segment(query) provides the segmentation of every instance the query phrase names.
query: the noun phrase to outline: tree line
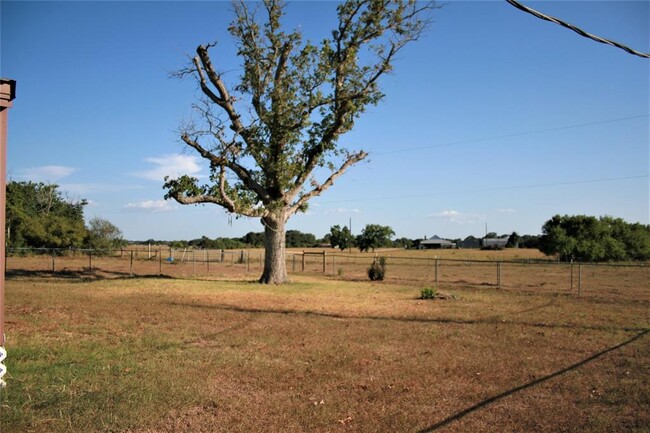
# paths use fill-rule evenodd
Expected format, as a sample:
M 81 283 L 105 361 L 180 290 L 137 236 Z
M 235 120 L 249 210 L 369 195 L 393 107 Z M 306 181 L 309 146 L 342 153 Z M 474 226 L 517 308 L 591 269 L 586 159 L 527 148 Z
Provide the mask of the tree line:
M 29 182 L 11 182 L 7 183 L 6 224 L 6 246 L 10 248 L 88 248 L 106 250 L 121 248 L 127 244 L 119 228 L 103 218 L 91 218 L 86 225 L 83 211 L 88 202 L 83 199 L 71 199 L 60 192 L 57 185 Z M 563 261 L 639 261 L 650 260 L 650 226 L 637 223 L 629 223 L 620 218 L 606 217 L 555 215 L 542 226 L 542 236 L 512 234 L 499 236 L 494 232 L 486 234 L 486 238 L 508 237 L 507 247 L 538 248 L 547 255 L 557 257 Z M 347 226 L 334 225 L 323 238 L 296 230 L 286 230 L 285 245 L 289 248 L 303 248 L 329 246 L 343 250 L 354 248 L 363 251 L 373 251 L 377 248 L 416 248 L 419 240 L 401 237 L 394 240 L 395 232 L 391 227 L 377 224 L 367 224 L 359 235 L 353 235 Z M 219 237 L 214 239 L 204 236 L 195 240 L 157 241 L 152 239 L 134 244 L 168 245 L 175 248 L 228 249 L 261 248 L 265 246 L 265 232 L 250 232 L 243 236 L 236 238 Z M 462 239 L 449 239 L 458 244 Z

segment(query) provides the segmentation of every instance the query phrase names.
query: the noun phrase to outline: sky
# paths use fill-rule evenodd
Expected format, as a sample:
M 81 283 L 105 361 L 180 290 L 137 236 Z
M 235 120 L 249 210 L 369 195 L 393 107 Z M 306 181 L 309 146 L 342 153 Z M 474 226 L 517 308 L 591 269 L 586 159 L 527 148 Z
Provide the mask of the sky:
M 582 37 L 569 30 L 520 11 L 504 1 L 450 1 L 432 13 L 433 24 L 423 37 L 401 52 L 392 73 L 380 82 L 386 98 L 365 112 L 352 131 L 340 139 L 344 147 L 369 151 L 370 158 L 353 167 L 320 197 L 311 200 L 309 212 L 292 217 L 286 228 L 324 236 L 333 225 L 351 225 L 355 235 L 367 224 L 391 225 L 398 238 L 481 236 L 488 232 L 539 234 L 544 223 L 554 215 L 610 215 L 631 222 L 650 223 L 649 153 L 650 133 L 650 61 Z M 185 206 L 163 199 L 163 176 L 188 174 L 200 177 L 208 175 L 208 166 L 179 140 L 178 127 L 192 116 L 191 104 L 200 96 L 195 81 L 174 79 L 169 75 L 185 66 L 198 45 L 218 41 L 211 58 L 226 79 L 235 82 L 241 66 L 227 28 L 233 16 L 229 1 L 187 1 L 45 2 L 1 0 L 0 5 L 0 76 L 17 80 L 17 97 L 9 114 L 7 177 L 11 180 L 56 183 L 70 200 L 87 199 L 86 218 L 99 217 L 113 222 L 129 240 L 237 237 L 264 230 L 258 219 L 230 218 L 221 208 L 209 205 Z M 526 5 L 580 27 L 586 31 L 645 52 L 650 52 L 650 1 L 522 1 Z M 288 28 L 300 27 L 306 39 L 318 41 L 328 36 L 336 21 L 334 1 L 296 1 L 288 4 L 285 22 Z

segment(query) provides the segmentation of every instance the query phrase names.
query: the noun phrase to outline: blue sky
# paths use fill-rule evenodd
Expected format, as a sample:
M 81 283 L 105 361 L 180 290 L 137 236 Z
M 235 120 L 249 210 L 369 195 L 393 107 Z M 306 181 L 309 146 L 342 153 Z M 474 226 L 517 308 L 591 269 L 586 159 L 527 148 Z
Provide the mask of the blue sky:
M 649 93 L 650 61 L 586 39 L 569 30 L 521 12 L 503 1 L 452 1 L 433 13 L 434 24 L 422 39 L 401 52 L 393 73 L 381 82 L 386 96 L 380 105 L 370 108 L 341 143 L 349 148 L 370 151 L 370 160 L 354 167 L 319 198 L 312 200 L 309 212 L 293 217 L 286 227 L 323 236 L 333 224 L 352 224 L 355 234 L 368 223 L 390 225 L 399 237 L 441 236 L 451 238 L 483 235 L 486 229 L 500 233 L 539 234 L 543 223 L 555 214 L 610 215 L 649 225 Z M 212 60 L 233 81 L 237 76 L 239 63 L 226 30 L 232 16 L 230 3 L 217 1 L 191 2 L 42 2 L 1 1 L 0 76 L 17 80 L 17 98 L 10 112 L 8 160 L 8 178 L 56 183 L 71 198 L 87 198 L 86 217 L 102 217 L 116 224 L 128 239 L 189 239 L 201 237 L 234 237 L 263 229 L 257 219 L 231 219 L 217 206 L 185 206 L 163 201 L 162 178 L 167 174 L 207 174 L 206 166 L 179 142 L 177 128 L 191 116 L 191 105 L 198 95 L 194 81 L 169 78 L 170 73 L 184 66 L 197 45 L 218 40 Z M 589 32 L 650 52 L 650 10 L 648 1 L 524 1 L 526 5 L 579 26 Z M 286 20 L 288 27 L 300 26 L 306 37 L 316 41 L 327 36 L 335 21 L 335 2 L 298 1 L 289 4 Z

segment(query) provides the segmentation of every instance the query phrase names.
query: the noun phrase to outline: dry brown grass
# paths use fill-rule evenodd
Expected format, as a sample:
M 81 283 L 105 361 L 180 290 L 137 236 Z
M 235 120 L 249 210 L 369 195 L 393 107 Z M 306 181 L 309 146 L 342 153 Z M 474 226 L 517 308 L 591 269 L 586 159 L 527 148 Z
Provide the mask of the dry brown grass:
M 650 347 L 647 334 L 650 323 L 650 301 L 643 299 L 580 297 L 547 293 L 458 286 L 452 290 L 456 298 L 443 301 L 417 300 L 421 286 L 404 283 L 345 282 L 295 275 L 293 284 L 274 288 L 245 281 L 201 281 L 162 279 L 128 279 L 85 282 L 21 277 L 7 282 L 7 315 L 9 386 L 2 396 L 2 432 L 207 432 L 268 431 L 273 432 L 562 431 L 573 432 L 648 431 L 650 394 Z

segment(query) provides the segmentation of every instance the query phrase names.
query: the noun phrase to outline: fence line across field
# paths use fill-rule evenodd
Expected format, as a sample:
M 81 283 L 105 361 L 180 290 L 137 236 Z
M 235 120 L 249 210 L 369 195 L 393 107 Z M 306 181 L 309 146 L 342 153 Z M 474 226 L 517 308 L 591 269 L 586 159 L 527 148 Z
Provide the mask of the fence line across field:
M 581 296 L 598 290 L 624 294 L 633 291 L 645 299 L 650 295 L 650 267 L 645 264 L 613 263 L 570 263 L 547 260 L 514 259 L 508 260 L 486 260 L 455 258 L 398 256 L 378 253 L 364 253 L 346 254 L 333 251 L 289 251 L 285 257 L 288 273 L 323 274 L 329 278 L 367 279 L 367 269 L 375 258 L 381 255 L 387 259 L 387 281 L 426 284 L 436 287 L 492 287 L 498 289 L 550 290 L 559 293 L 570 293 Z M 159 247 L 155 248 L 127 248 L 112 250 L 32 248 L 7 248 L 5 258 L 7 271 L 88 272 L 95 272 L 119 275 L 167 275 L 183 277 L 216 277 L 245 276 L 253 272 L 261 272 L 264 262 L 264 250 L 221 250 Z

